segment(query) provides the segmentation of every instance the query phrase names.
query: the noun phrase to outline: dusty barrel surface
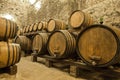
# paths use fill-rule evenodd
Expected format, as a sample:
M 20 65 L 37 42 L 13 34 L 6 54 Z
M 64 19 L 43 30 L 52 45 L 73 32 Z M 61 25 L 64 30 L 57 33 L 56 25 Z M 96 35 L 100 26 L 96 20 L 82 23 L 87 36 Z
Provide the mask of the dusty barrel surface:
M 4 42 L 0 42 L 0 68 L 4 68 L 15 64 L 19 62 L 21 57 L 21 50 L 19 44 L 16 44 Z
M 24 36 L 17 36 L 15 39 L 15 43 L 21 44 L 20 45 L 22 50 L 28 51 L 32 50 L 32 42 L 28 37 Z
M 89 27 L 88 27 L 81 32 L 78 37 L 77 44 L 77 51 L 80 58 L 87 64 L 91 66 L 102 67 L 104 67 L 112 65 L 118 63 L 120 59 L 120 44 L 119 46 L 120 42 L 120 29 L 119 29 L 115 27 L 110 27 L 103 25 L 95 24 L 97 25 L 92 25 Z
M 7 40 L 9 38 L 14 38 L 16 36 L 18 27 L 17 28 L 17 24 L 11 21 L 4 18 L 0 18 L 0 40 Z
M 43 30 L 47 30 L 48 23 L 46 22 L 42 22 L 43 26 L 42 30 L 43 28 Z
M 72 35 L 66 30 L 59 30 L 61 31 L 56 31 L 51 34 L 48 40 L 48 47 L 47 45 L 48 49 L 48 50 L 51 56 L 55 56 L 57 58 L 70 58 L 70 57 L 75 55 L 76 41 L 73 35 Z
M 59 20 L 50 19 L 48 22 L 47 30 L 48 32 L 52 32 L 58 30 L 64 30 L 68 27 L 66 25 L 63 21 Z
M 71 26 L 71 27 L 75 29 L 75 28 L 78 29 L 79 27 L 79 29 L 83 27 L 86 27 L 93 24 L 93 22 L 94 24 L 93 19 L 90 15 L 90 14 L 84 12 L 79 10 L 74 11 L 72 14 L 71 14 L 69 19 L 69 23 Z
M 47 47 L 48 35 L 49 37 L 48 33 L 40 33 L 36 35 L 35 36 L 33 40 L 33 44 L 32 47 L 33 53 L 35 51 L 40 54 L 46 54 L 47 52 Z

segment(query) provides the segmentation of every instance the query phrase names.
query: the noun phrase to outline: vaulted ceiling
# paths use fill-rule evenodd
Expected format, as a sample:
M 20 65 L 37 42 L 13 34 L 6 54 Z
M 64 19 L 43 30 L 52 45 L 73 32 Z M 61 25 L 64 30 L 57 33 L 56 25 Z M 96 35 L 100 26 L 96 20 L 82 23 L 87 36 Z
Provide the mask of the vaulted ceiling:
M 18 26 L 22 27 L 28 25 L 42 20 L 46 21 L 50 19 L 51 18 L 56 18 L 66 21 L 68 20 L 69 16 L 70 15 L 72 11 L 79 9 L 85 9 L 89 7 L 97 4 L 103 1 L 104 0 L 0 0 L 0 16 L 5 17 L 7 16 L 8 17 L 12 20 L 16 22 L 18 25 Z

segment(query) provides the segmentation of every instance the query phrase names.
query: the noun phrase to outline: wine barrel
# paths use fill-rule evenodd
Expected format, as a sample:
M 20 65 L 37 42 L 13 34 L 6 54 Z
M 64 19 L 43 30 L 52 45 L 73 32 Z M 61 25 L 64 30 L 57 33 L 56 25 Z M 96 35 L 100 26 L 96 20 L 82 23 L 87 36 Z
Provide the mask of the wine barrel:
M 3 68 L 8 67 L 15 64 L 19 62 L 21 57 L 21 50 L 19 44 L 16 44 L 4 42 L 0 42 L 0 68 Z
M 36 23 L 32 24 L 29 28 L 29 32 L 32 32 L 33 30 L 33 28 L 35 24 Z
M 1 27 L 0 32 L 0 40 L 7 40 L 9 38 L 14 38 L 16 35 L 17 31 L 18 27 L 17 29 L 17 24 L 11 21 L 4 18 L 0 18 L 0 29 Z
M 26 26 L 25 32 L 28 33 L 29 31 L 30 25 Z
M 38 31 L 42 31 L 43 30 L 47 31 L 47 22 L 42 22 L 44 21 L 38 23 Z
M 38 25 L 38 31 L 41 31 L 43 27 L 43 23 L 41 22 L 39 22 Z
M 47 30 L 47 27 L 48 23 L 46 22 L 42 22 L 43 26 L 42 30 L 43 28 L 43 30 Z
M 51 19 L 48 21 L 47 31 L 50 32 L 52 32 L 58 30 L 64 30 L 68 27 L 66 25 L 63 21 Z
M 23 29 L 20 29 L 20 35 L 23 35 Z
M 38 27 L 38 23 L 35 23 L 34 27 L 33 25 L 33 30 L 31 31 L 37 31 Z
M 32 49 L 32 42 L 28 37 L 24 36 L 17 36 L 15 39 L 15 43 L 21 44 L 20 45 L 22 50 L 27 51 L 33 50 Z
M 66 30 L 59 30 L 61 31 L 56 31 L 51 34 L 48 40 L 48 50 L 51 56 L 55 56 L 57 58 L 70 58 L 76 55 L 75 52 L 76 45 L 76 41 L 73 35 L 72 35 Z
M 119 52 L 120 46 L 120 29 L 119 29 L 115 27 L 109 27 L 105 25 L 95 24 L 97 25 L 92 25 L 89 27 L 88 27 L 81 32 L 78 37 L 77 44 L 77 52 L 80 58 L 87 64 L 91 66 L 100 67 L 104 67 L 112 65 L 118 63 L 120 60 L 120 50 Z
M 79 28 L 80 30 L 82 27 L 86 27 L 93 24 L 93 19 L 90 15 L 90 14 L 84 12 L 79 10 L 74 11 L 72 14 L 71 14 L 69 19 L 69 23 L 72 28 L 77 29 Z
M 23 27 L 23 33 L 25 33 L 26 29 L 26 27 Z
M 20 28 L 17 32 L 17 36 L 20 35 L 22 35 L 23 34 L 23 30 L 21 29 Z
M 32 47 L 33 53 L 35 51 L 41 55 L 42 54 L 48 53 L 47 52 L 47 45 L 48 37 L 48 33 L 40 33 L 36 35 L 35 36 L 33 40 L 33 44 Z

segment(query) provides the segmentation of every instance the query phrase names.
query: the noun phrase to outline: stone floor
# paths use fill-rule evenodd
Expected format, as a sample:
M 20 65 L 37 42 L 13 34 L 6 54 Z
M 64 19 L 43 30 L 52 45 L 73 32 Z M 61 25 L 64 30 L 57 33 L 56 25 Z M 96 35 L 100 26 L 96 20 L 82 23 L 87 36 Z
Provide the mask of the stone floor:
M 49 68 L 42 64 L 34 62 L 35 63 L 31 62 L 30 57 L 26 57 L 26 59 L 24 56 L 18 64 L 17 63 L 18 67 L 18 73 L 16 75 L 12 75 L 12 76 L 8 74 L 3 73 L 5 74 L 0 74 L 0 80 L 84 80 L 86 79 L 79 78 L 75 78 L 69 75 L 69 73 L 61 71 L 61 70 L 54 68 Z

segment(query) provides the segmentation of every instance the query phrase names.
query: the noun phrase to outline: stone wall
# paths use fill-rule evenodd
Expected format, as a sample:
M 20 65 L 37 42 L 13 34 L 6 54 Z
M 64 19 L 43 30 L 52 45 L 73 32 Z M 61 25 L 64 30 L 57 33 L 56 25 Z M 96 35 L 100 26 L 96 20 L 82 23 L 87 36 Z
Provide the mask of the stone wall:
M 95 23 L 99 23 L 100 18 L 103 18 L 104 23 L 106 24 L 110 24 L 114 26 L 118 26 L 119 28 L 120 18 L 120 8 L 119 10 L 120 5 L 120 1 L 118 0 L 103 0 L 105 1 L 101 0 L 78 0 L 80 1 L 76 0 L 52 0 L 48 1 L 50 0 L 45 0 L 44 3 L 41 8 L 37 13 L 36 16 L 39 17 L 35 19 L 37 20 L 35 20 L 32 18 L 27 21 L 31 23 L 35 21 L 37 21 L 35 22 L 39 21 L 44 20 L 42 21 L 47 21 L 51 18 L 60 19 L 66 22 L 67 24 L 68 22 L 68 20 L 71 13 L 76 10 L 83 10 L 85 12 L 89 13 L 94 18 L 95 22 Z M 30 10 L 29 15 L 30 15 L 35 12 L 31 11 Z M 33 19 L 33 20 L 32 22 L 32 19 Z
M 38 10 L 36 10 L 34 6 L 35 4 L 35 3 L 31 5 L 29 2 L 29 0 L 0 0 L 0 16 L 4 16 L 2 15 L 7 13 L 11 14 L 15 19 L 15 22 L 21 27 L 26 26 L 33 23 L 41 21 L 47 21 L 51 18 L 56 19 L 60 19 L 67 23 L 68 23 L 68 20 L 71 13 L 76 10 L 82 10 L 91 14 L 91 15 L 94 19 L 96 23 L 99 23 L 99 19 L 102 17 L 104 21 L 105 24 L 109 24 L 120 27 L 119 26 L 120 20 L 119 15 L 120 17 L 120 8 L 119 10 L 120 5 L 120 1 L 118 0 L 37 0 L 36 3 L 39 1 L 41 1 L 41 8 Z
M 74 11 L 80 9 L 78 10 L 83 10 L 88 8 L 94 5 L 98 4 L 104 0 L 44 0 L 44 2 L 42 2 L 42 5 L 40 10 L 39 11 L 35 11 L 35 9 L 34 11 L 30 11 L 28 12 L 29 18 L 28 20 L 29 24 L 32 23 L 37 22 L 42 20 L 43 21 L 47 21 L 51 18 L 58 19 L 65 21 L 67 23 L 68 23 L 68 19 L 71 13 Z M 31 8 L 31 10 L 34 9 L 34 6 Z
M 9 14 L 13 16 L 14 18 L 13 22 L 14 21 L 17 22 L 18 26 L 23 26 L 27 20 L 28 15 L 27 17 L 27 11 L 26 13 L 27 9 L 24 5 L 25 4 L 21 2 L 17 0 L 18 1 L 14 0 L 0 0 L 0 16 L 4 16 L 5 14 Z
M 114 26 L 120 27 L 120 1 L 118 0 L 108 0 L 110 1 L 107 0 L 105 1 L 104 1 L 101 3 L 93 6 L 84 10 L 86 12 L 90 13 L 93 17 L 96 22 L 97 23 L 98 23 L 100 18 L 103 18 L 104 24 L 108 24 Z

